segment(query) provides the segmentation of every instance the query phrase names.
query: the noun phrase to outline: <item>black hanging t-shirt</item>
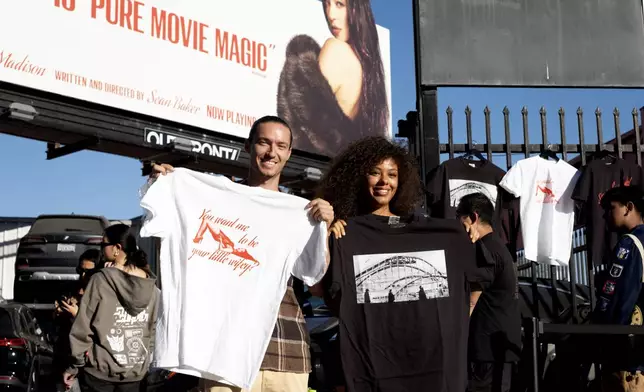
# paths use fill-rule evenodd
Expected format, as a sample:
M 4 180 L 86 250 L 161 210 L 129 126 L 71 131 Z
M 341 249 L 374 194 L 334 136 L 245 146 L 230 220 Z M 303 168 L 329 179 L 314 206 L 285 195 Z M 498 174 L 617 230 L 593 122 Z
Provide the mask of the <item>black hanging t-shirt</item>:
M 513 261 L 510 253 L 497 234 L 493 232 L 481 238 L 477 243 L 477 260 L 479 268 L 478 276 L 482 278 L 479 283 L 482 293 L 471 316 L 468 354 L 470 361 L 491 362 L 518 362 L 520 358 L 521 346 L 521 318 L 516 265 Z
M 600 265 L 609 261 L 611 256 L 611 252 L 617 242 L 617 235 L 609 231 L 603 218 L 604 213 L 600 205 L 601 199 L 606 191 L 612 188 L 620 186 L 644 186 L 644 173 L 641 167 L 634 163 L 621 159 L 613 161 L 609 158 L 594 160 L 584 167 L 580 177 L 573 192 L 572 198 L 582 203 L 580 218 L 580 223 L 586 225 L 586 236 L 590 249 L 589 256 L 594 265 Z
M 327 304 L 338 313 L 340 322 L 340 342 L 342 363 L 348 391 L 355 392 L 421 391 L 442 392 L 463 392 L 466 386 L 467 341 L 469 318 L 469 281 L 478 280 L 474 246 L 458 221 L 430 218 L 424 215 L 398 219 L 371 215 L 347 219 L 346 235 L 338 240 L 330 237 L 331 263 L 324 280 Z
M 486 195 L 495 207 L 493 222 L 494 229 L 500 234 L 505 242 L 514 242 L 518 240 L 517 236 L 519 232 L 518 227 L 514 227 L 504 207 L 504 203 L 514 198 L 498 185 L 507 172 L 487 160 L 471 160 L 460 157 L 448 160 L 444 162 L 428 174 L 426 183 L 427 201 L 432 217 L 451 219 L 456 218 L 456 209 L 462 197 L 469 194 L 480 192 Z M 514 213 L 514 220 L 518 219 L 518 209 Z

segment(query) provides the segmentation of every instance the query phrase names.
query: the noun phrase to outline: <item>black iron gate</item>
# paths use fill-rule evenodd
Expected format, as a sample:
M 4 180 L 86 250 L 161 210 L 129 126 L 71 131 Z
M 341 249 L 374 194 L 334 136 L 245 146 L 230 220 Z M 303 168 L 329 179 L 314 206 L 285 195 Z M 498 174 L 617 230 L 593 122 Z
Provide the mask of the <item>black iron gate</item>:
M 548 113 L 544 107 L 534 112 L 525 107 L 518 113 L 513 113 L 506 107 L 502 110 L 504 143 L 492 143 L 493 128 L 490 109 L 486 107 L 483 112 L 484 116 L 485 143 L 477 144 L 473 139 L 472 110 L 467 106 L 464 111 L 465 129 L 454 129 L 454 117 L 458 114 L 449 106 L 444 114 L 438 112 L 437 89 L 419 91 L 418 111 L 409 113 L 406 120 L 398 121 L 399 136 L 409 138 L 410 148 L 419 158 L 424 175 L 440 164 L 443 158 L 450 158 L 476 150 L 486 155 L 489 161 L 504 155 L 506 171 L 512 166 L 514 157 L 519 154 L 526 158 L 547 150 L 559 154 L 560 158 L 578 167 L 585 166 L 588 158 L 597 152 L 606 151 L 621 159 L 631 160 L 641 166 L 642 147 L 641 142 L 640 113 L 636 108 L 627 114 L 632 120 L 632 129 L 624 134 L 620 126 L 622 114 L 617 108 L 611 112 L 613 125 L 610 133 L 614 135 L 614 139 L 604 143 L 603 114 L 599 108 L 590 114 L 595 117 L 595 129 L 587 130 L 584 126 L 584 116 L 589 115 L 579 108 L 573 113 L 568 113 L 562 108 L 557 111 L 559 126 L 556 132 L 560 143 L 550 143 L 548 135 Z M 584 305 L 588 308 L 594 307 L 595 299 L 594 276 L 596 269 L 586 255 L 585 229 L 577 226 L 573 236 L 573 247 L 568 268 L 542 265 L 523 259 L 520 249 L 517 255 L 520 275 L 531 280 L 533 299 L 538 298 L 538 285 L 540 280 L 548 280 L 552 287 L 558 287 L 562 281 L 568 281 L 570 312 L 573 316 L 568 324 L 556 324 L 544 321 L 540 316 L 538 301 L 533 300 L 534 309 L 531 318 L 524 320 L 526 338 L 524 348 L 531 352 L 533 379 L 529 388 L 536 392 L 542 380 L 546 349 L 553 336 L 570 335 L 605 335 L 644 334 L 644 328 L 625 326 L 582 325 L 578 317 L 579 298 L 578 293 L 582 289 L 589 293 L 589 300 Z M 529 137 L 529 115 L 539 115 L 541 135 L 540 143 L 533 143 Z M 511 139 L 511 116 L 521 116 L 522 139 L 519 144 Z M 569 131 L 566 127 L 566 115 L 575 115 L 577 124 L 575 132 L 578 136 L 578 143 L 568 143 Z M 447 142 L 439 140 L 439 116 L 445 116 L 447 132 Z M 588 132 L 597 132 L 597 144 L 587 144 L 584 139 Z

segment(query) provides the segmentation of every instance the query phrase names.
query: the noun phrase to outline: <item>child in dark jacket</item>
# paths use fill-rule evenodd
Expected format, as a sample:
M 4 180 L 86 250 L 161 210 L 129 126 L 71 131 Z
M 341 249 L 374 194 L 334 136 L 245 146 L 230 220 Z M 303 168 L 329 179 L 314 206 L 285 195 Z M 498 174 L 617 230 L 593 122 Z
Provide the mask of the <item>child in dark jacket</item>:
M 72 324 L 78 312 L 78 305 L 91 275 L 99 265 L 100 255 L 100 251 L 95 249 L 86 250 L 80 257 L 76 270 L 79 276 L 79 280 L 76 289 L 61 298 L 55 302 L 54 324 L 56 329 L 56 340 L 54 344 L 54 363 L 58 374 L 63 372 L 71 354 L 69 339 L 69 334 L 71 330 Z M 79 391 L 78 386 L 76 382 L 72 387 L 72 392 Z M 58 390 L 63 391 L 65 390 L 64 386 L 59 385 Z

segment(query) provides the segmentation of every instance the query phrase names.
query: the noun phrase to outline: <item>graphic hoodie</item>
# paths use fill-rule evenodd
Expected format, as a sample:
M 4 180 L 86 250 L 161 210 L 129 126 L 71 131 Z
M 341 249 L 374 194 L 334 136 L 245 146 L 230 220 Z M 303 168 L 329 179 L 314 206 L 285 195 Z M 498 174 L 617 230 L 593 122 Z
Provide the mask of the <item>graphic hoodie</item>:
M 110 382 L 134 382 L 144 378 L 149 368 L 153 351 L 154 333 L 158 303 L 158 291 L 155 285 L 156 277 L 142 278 L 131 275 L 116 268 L 105 268 L 96 273 L 90 280 L 81 301 L 78 313 L 71 328 L 70 339 L 72 363 L 67 371 L 74 375 L 82 366 L 89 375 Z

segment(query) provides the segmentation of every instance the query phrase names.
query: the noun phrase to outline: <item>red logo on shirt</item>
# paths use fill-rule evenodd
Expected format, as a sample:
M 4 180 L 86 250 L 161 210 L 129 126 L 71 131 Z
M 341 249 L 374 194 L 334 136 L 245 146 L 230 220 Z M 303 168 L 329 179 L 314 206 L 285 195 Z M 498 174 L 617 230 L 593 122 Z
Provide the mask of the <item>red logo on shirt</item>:
M 536 185 L 536 192 L 535 196 L 543 195 L 543 198 L 539 202 L 546 204 L 555 204 L 559 201 L 556 196 L 552 188 L 552 181 L 538 181 Z
M 622 183 L 624 187 L 625 186 L 630 186 L 630 185 L 632 181 L 632 177 L 625 177 Z M 598 204 L 600 204 L 603 197 L 605 193 L 605 191 L 603 192 L 598 193 Z M 615 188 L 616 187 L 620 185 L 615 181 L 612 181 L 611 185 L 609 189 Z
M 203 245 L 203 247 L 192 247 L 188 261 L 196 256 L 228 265 L 235 270 L 240 270 L 240 276 L 261 264 L 248 252 L 248 248 L 256 248 L 259 244 L 257 237 L 250 239 L 247 233 L 251 226 L 240 223 L 238 218 L 234 220 L 213 215 L 210 210 L 204 209 L 199 218 L 201 222 L 193 241 L 196 244 Z M 217 244 L 217 249 L 213 251 L 209 249 L 209 244 L 203 244 L 204 236 L 207 232 Z M 222 228 L 226 228 L 227 231 L 234 232 L 243 232 L 242 237 L 236 242 L 232 240 L 229 236 L 225 234 Z

